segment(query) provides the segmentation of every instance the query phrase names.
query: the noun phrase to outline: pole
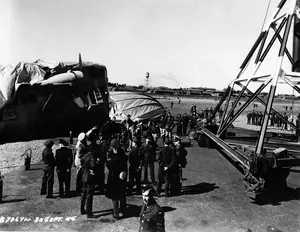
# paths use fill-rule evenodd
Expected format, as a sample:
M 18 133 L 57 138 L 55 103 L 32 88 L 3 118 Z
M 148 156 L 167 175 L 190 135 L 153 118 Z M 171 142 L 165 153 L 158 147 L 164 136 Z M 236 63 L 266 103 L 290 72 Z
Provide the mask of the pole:
M 293 45 L 293 61 L 294 61 L 292 70 L 295 72 L 300 72 L 300 37 L 297 36 L 297 33 L 299 36 L 300 31 L 296 31 L 300 29 L 300 21 L 299 19 L 295 14 L 294 19 L 294 28 Z M 296 5 L 296 7 L 300 7 L 300 0 L 297 0 Z

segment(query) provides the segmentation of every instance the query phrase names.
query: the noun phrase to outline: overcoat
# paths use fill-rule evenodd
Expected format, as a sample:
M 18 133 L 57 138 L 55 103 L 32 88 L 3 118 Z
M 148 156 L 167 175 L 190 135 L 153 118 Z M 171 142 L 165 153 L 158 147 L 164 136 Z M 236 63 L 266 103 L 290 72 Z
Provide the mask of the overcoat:
M 124 181 L 120 179 L 120 173 L 123 172 L 127 172 L 127 157 L 124 150 L 122 149 L 118 149 L 117 153 L 115 154 L 111 148 L 108 153 L 107 161 L 106 165 L 109 170 L 107 182 L 107 186 L 106 197 L 107 197 L 113 200 L 119 200 L 124 196 L 126 188 L 125 184 L 126 182 L 126 177 Z

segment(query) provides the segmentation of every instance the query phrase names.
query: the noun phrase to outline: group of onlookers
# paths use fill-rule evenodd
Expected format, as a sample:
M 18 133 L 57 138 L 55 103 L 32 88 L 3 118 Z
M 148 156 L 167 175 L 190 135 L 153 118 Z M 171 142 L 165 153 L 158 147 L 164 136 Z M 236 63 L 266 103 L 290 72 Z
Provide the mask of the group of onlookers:
M 139 122 L 133 122 L 129 116 L 121 123 L 117 123 L 115 119 L 109 120 L 100 128 L 96 126 L 88 132 L 79 134 L 75 150 L 75 155 L 74 160 L 72 151 L 65 140 L 59 139 L 60 148 L 56 150 L 55 155 L 52 150 L 53 140 L 47 140 L 42 154 L 45 165 L 42 185 L 41 194 L 46 194 L 47 199 L 53 197 L 54 170 L 56 166 L 59 183 L 59 197 L 70 197 L 70 186 L 71 168 L 73 164 L 76 166 L 76 191 L 81 194 L 80 214 L 87 214 L 87 218 L 93 218 L 92 208 L 94 191 L 99 191 L 112 200 L 113 208 L 113 217 L 117 219 L 121 218 L 126 212 L 126 195 L 143 193 L 142 183 L 147 183 L 155 187 L 154 191 L 156 196 L 161 196 L 161 189 L 163 184 L 165 184 L 165 196 L 175 195 L 180 194 L 181 190 L 182 170 L 187 164 L 186 158 L 187 152 L 181 142 L 181 136 L 184 131 L 183 126 L 178 136 L 173 130 L 175 125 L 174 117 L 169 112 L 166 116 L 156 120 L 151 120 L 147 125 Z M 157 142 L 158 138 L 162 138 L 163 148 L 158 148 Z M 105 180 L 105 167 L 109 171 Z M 155 162 L 158 162 L 158 169 L 155 171 Z M 148 169 L 150 173 L 150 182 L 148 176 Z
M 285 112 L 280 116 L 274 112 L 272 112 L 269 118 L 269 126 L 285 130 L 289 130 L 293 128 L 289 126 L 288 122 L 293 123 L 295 124 L 292 113 L 290 116 Z M 252 111 L 247 113 L 247 124 L 250 125 L 256 125 L 261 126 L 263 121 L 264 114 L 260 111 L 258 111 L 252 110 Z

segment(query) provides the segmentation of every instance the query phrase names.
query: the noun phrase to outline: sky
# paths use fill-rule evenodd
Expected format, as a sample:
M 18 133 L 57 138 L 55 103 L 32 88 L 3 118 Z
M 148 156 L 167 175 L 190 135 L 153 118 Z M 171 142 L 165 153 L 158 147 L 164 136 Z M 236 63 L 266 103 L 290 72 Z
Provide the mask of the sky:
M 106 65 L 108 72 L 109 82 L 131 85 L 145 85 L 146 72 L 150 73 L 149 86 L 165 86 L 174 88 L 203 87 L 223 89 L 235 78 L 241 64 L 260 33 L 266 12 L 269 0 L 213 0 L 207 1 L 199 0 L 49 0 L 1 0 L 0 17 L 1 32 L 0 43 L 0 64 L 16 63 L 20 61 L 31 62 L 40 59 L 55 61 L 77 61 L 80 51 L 83 61 L 89 61 Z M 279 3 L 279 0 L 271 0 L 270 10 Z

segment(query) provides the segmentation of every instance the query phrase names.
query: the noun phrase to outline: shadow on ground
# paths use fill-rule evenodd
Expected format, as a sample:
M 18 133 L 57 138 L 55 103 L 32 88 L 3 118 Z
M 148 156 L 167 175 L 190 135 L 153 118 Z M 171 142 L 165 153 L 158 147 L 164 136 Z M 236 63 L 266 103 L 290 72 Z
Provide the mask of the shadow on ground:
M 2 204 L 8 203 L 21 202 L 27 200 L 24 198 L 20 199 L 3 200 L 1 203 Z
M 170 212 L 175 210 L 177 209 L 172 207 L 166 206 L 162 206 L 164 207 L 161 207 L 163 211 L 163 212 L 167 213 L 165 212 Z
M 275 191 L 262 194 L 256 198 L 253 202 L 253 203 L 261 206 L 263 205 L 267 205 L 280 206 L 282 202 L 284 202 L 294 200 L 299 200 L 300 198 L 300 188 L 292 188 L 288 187 L 283 190 L 279 192 L 275 192 Z
M 182 189 L 182 194 L 184 195 L 188 195 L 199 194 L 206 193 L 212 191 L 217 188 L 220 188 L 214 183 L 201 182 L 201 183 L 193 185 L 187 186 L 183 186 Z

